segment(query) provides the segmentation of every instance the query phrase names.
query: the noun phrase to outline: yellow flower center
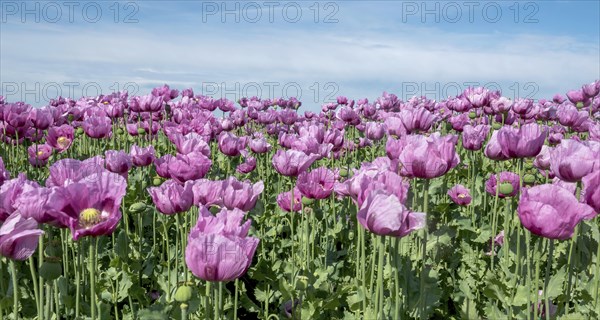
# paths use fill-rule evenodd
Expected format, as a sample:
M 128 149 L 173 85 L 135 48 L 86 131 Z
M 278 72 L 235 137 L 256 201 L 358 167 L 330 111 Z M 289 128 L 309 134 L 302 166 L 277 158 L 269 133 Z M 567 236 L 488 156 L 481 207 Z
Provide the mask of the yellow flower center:
M 458 194 L 458 196 L 456 197 L 460 198 L 464 198 L 467 196 L 464 194 Z
M 62 136 L 57 139 L 57 141 L 58 145 L 63 148 L 66 148 L 69 144 L 70 141 L 69 140 L 67 137 Z
M 43 151 L 38 151 L 37 154 L 39 156 L 43 155 Z
M 89 228 L 102 221 L 102 218 L 101 213 L 99 210 L 92 208 L 89 208 L 82 210 L 79 216 L 79 225 L 83 228 L 89 229 Z
M 106 105 L 110 103 L 108 101 L 104 101 L 103 104 Z

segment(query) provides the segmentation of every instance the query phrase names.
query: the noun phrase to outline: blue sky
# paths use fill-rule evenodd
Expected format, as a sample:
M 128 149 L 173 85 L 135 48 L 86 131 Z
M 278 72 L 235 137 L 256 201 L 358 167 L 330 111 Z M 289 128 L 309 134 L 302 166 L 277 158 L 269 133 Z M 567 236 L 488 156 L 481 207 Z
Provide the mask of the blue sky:
M 299 96 L 307 109 L 313 110 L 339 95 L 374 99 L 384 91 L 393 92 L 406 99 L 413 95 L 425 95 L 438 100 L 454 95 L 470 85 L 485 85 L 500 90 L 508 97 L 546 98 L 600 78 L 600 6 L 598 1 L 315 1 L 136 1 L 83 1 L 73 5 L 68 1 L 0 1 L 0 94 L 12 101 L 24 100 L 39 107 L 59 93 L 76 98 L 126 88 L 133 94 L 146 94 L 152 88 L 166 83 L 178 89 L 191 87 L 198 93 L 233 99 L 246 95 L 259 95 L 263 97 Z

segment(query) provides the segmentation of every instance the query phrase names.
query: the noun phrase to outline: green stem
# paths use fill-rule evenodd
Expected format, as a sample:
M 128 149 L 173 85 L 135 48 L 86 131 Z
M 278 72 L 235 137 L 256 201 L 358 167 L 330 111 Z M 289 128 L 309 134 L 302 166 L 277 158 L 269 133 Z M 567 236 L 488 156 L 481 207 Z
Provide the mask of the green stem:
M 545 311 L 545 314 L 546 320 L 550 319 L 549 305 L 548 288 L 553 257 L 554 243 L 553 239 L 547 239 L 548 243 L 549 249 L 547 260 L 545 279 L 544 288 Z
M 95 239 L 90 237 L 88 263 L 90 275 L 89 274 L 90 284 L 90 299 L 91 319 L 94 320 L 96 319 L 96 310 L 95 281 L 96 270 L 95 259 L 95 247 L 94 245 Z
M 14 260 L 10 260 L 10 264 L 11 274 L 13 286 L 13 311 L 14 319 L 17 320 L 19 319 L 19 288 L 16 271 Z
M 34 296 L 36 300 L 36 304 L 38 319 L 42 319 L 42 310 L 40 309 L 39 296 L 39 290 L 36 271 L 34 265 L 33 255 L 29 259 L 28 263 L 30 267 L 30 271 L 31 273 L 34 291 Z
M 427 247 L 428 227 L 426 222 L 423 229 L 422 258 L 422 266 L 420 278 L 420 296 L 419 300 L 420 304 L 420 317 L 422 320 L 426 319 L 426 311 L 425 313 L 426 305 L 425 301 L 426 299 L 426 290 L 425 285 L 426 269 Z M 428 196 L 429 196 L 428 192 L 429 180 L 424 180 L 423 187 L 423 212 L 427 214 L 428 208 Z
M 237 279 L 235 279 L 235 285 L 234 302 L 234 319 L 237 319 L 238 304 L 239 280 Z

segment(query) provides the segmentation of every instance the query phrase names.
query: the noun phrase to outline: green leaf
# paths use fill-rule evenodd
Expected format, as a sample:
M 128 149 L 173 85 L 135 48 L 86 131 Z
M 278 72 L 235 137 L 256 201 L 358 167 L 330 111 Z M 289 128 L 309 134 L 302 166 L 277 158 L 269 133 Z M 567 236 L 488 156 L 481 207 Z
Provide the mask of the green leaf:
M 515 306 L 522 306 L 528 303 L 530 298 L 530 293 L 527 288 L 527 287 L 526 287 L 522 285 L 518 286 L 514 297 L 513 298 L 512 305 Z
M 548 297 L 552 299 L 553 299 L 559 296 L 563 291 L 563 285 L 566 278 L 566 272 L 567 274 L 565 267 L 563 267 L 554 275 L 550 278 L 548 285 L 548 288 L 546 288 Z

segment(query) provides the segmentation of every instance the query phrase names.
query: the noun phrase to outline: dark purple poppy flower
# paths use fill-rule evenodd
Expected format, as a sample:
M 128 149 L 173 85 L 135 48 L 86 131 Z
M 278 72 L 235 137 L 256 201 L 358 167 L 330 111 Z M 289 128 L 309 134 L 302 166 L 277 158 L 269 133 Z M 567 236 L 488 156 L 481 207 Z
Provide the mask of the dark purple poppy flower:
M 57 189 L 57 192 L 52 193 L 51 197 L 48 202 L 54 209 L 63 213 L 59 218 L 62 224 L 67 225 L 70 229 L 72 234 L 73 240 L 78 241 L 81 237 L 90 236 L 98 236 L 111 234 L 117 226 L 122 216 L 120 209 L 121 202 L 126 192 L 127 184 L 124 178 L 115 173 L 104 171 L 86 177 L 79 181 Z
M 46 138 L 47 143 L 60 153 L 66 151 L 71 145 L 74 139 L 74 128 L 71 126 L 66 124 L 59 127 L 52 127 L 48 130 L 48 134 Z
M 448 191 L 448 194 L 453 202 L 459 205 L 465 206 L 470 204 L 472 199 L 469 189 L 468 189 L 462 185 L 458 184 L 457 184 Z
M 308 155 L 303 152 L 295 150 L 283 150 L 279 149 L 273 157 L 272 163 L 276 170 L 281 174 L 285 176 L 291 176 L 295 177 L 307 169 L 313 162 L 317 160 L 319 156 L 315 154 Z
M 121 150 L 117 151 L 113 150 L 109 150 L 105 152 L 105 156 L 106 162 L 105 161 L 106 169 L 112 172 L 117 173 L 126 177 L 128 173 L 132 166 L 132 161 L 131 156 L 127 153 Z
M 334 185 L 336 181 L 335 175 L 333 171 L 325 167 L 320 167 L 309 172 L 303 172 L 298 176 L 297 187 L 304 197 L 311 199 L 326 199 L 333 191 Z
M 498 197 L 502 198 L 515 196 L 519 192 L 520 186 L 520 178 L 517 174 L 510 172 L 505 171 L 498 174 L 492 174 L 485 184 L 485 189 L 490 195 L 494 196 L 498 195 Z
M 168 180 L 160 186 L 147 188 L 158 211 L 164 214 L 169 215 L 184 212 L 190 209 L 193 203 L 194 196 L 192 189 L 193 184 L 191 182 L 187 182 L 183 185 L 173 180 Z
M 138 147 L 137 145 L 132 145 L 130 152 L 130 156 L 134 166 L 141 167 L 148 166 L 154 162 L 155 158 L 155 150 L 152 144 L 145 148 Z
M 357 214 L 357 218 L 360 224 L 366 229 L 378 235 L 398 237 L 403 237 L 416 230 L 423 228 L 426 222 L 426 213 L 413 212 L 406 208 L 396 196 L 388 193 L 383 190 L 373 190 L 366 198 Z
M 9 216 L 0 228 L 0 255 L 12 260 L 17 260 L 22 261 L 28 259 L 37 249 L 39 238 L 44 232 L 38 228 L 38 224 L 35 220 L 22 217 L 20 213 L 16 212 Z
M 337 119 L 354 126 L 358 125 L 360 122 L 360 118 L 358 114 L 355 110 L 348 106 L 339 109 L 336 115 Z
M 234 280 L 245 274 L 250 265 L 259 242 L 258 238 L 248 237 L 251 219 L 242 224 L 245 212 L 236 209 L 231 211 L 224 209 L 219 212 L 215 218 L 206 208 L 201 208 L 200 214 L 197 224 L 190 232 L 185 255 L 186 265 L 196 277 L 206 281 L 218 281 L 222 282 Z
M 574 195 L 566 189 L 556 185 L 550 184 L 546 184 L 524 189 L 521 195 L 517 211 L 522 225 L 532 233 L 546 238 L 563 240 L 571 238 L 573 234 L 575 226 L 584 219 L 589 220 L 597 215 L 591 207 L 578 201 Z
M 503 154 L 508 157 L 513 158 L 521 158 L 534 157 L 539 154 L 546 138 L 547 134 L 547 130 L 535 123 L 524 124 L 521 128 L 504 127 L 499 130 L 497 138 Z

